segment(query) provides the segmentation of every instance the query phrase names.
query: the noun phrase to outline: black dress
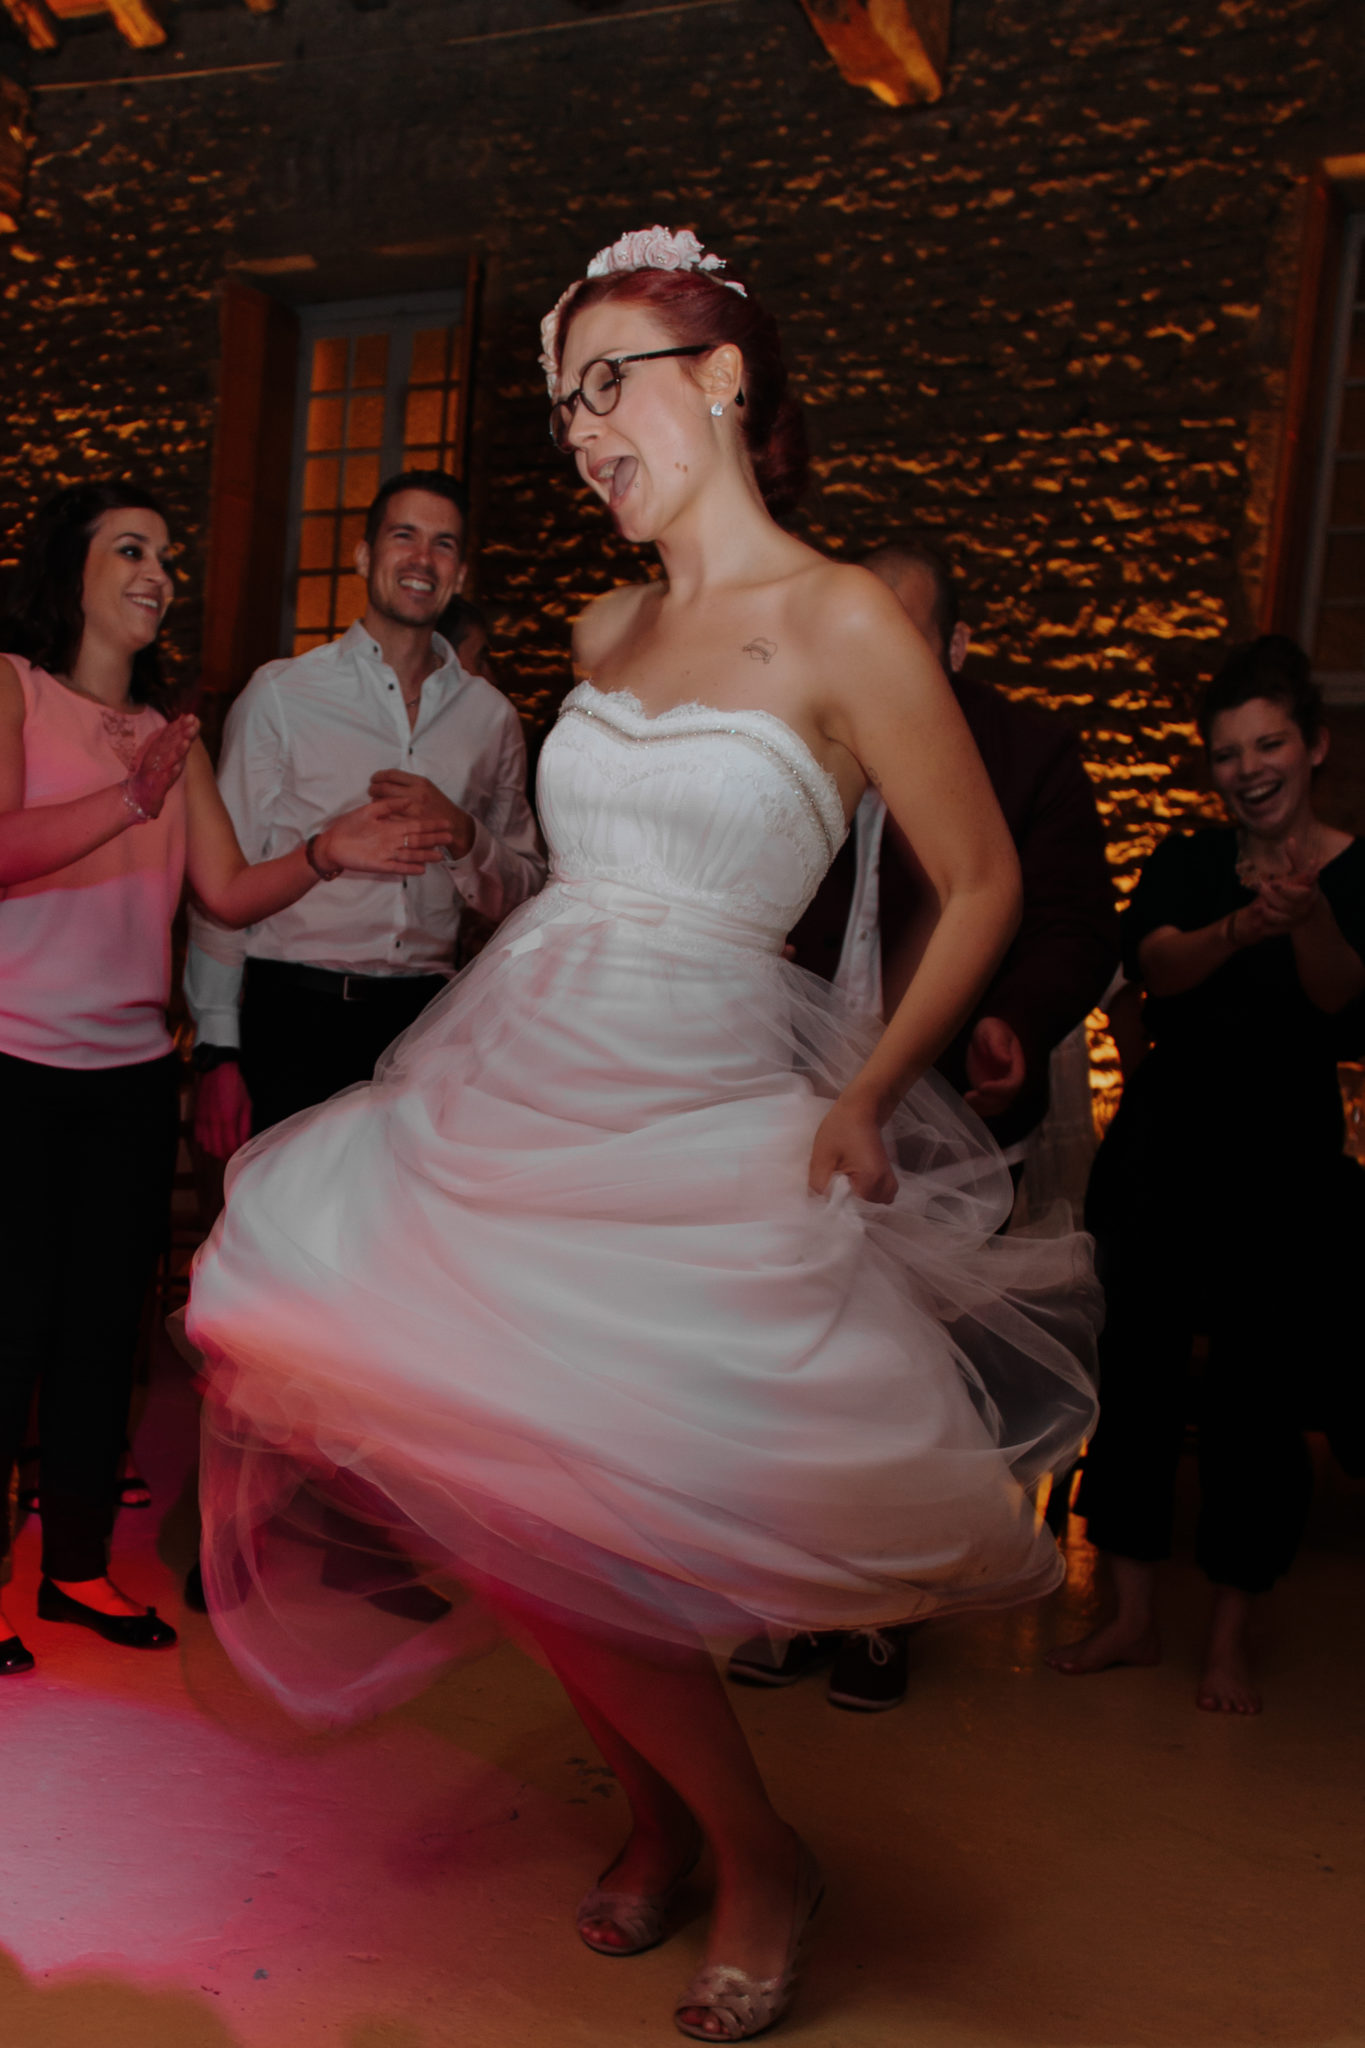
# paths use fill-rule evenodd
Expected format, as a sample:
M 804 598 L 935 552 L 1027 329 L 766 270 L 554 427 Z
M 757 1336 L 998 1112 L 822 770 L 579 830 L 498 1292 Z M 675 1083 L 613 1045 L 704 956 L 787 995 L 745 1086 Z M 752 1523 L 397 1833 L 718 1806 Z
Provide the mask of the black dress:
M 1193 1336 L 1209 1338 L 1198 1397 L 1201 1504 L 1197 1556 L 1210 1579 L 1251 1592 L 1265 1590 L 1293 1559 L 1307 1509 L 1311 1474 L 1302 1429 L 1308 1421 L 1330 1422 L 1345 1445 L 1359 1398 L 1359 1350 L 1348 1290 L 1365 1209 L 1365 1177 L 1343 1156 L 1344 1128 L 1336 1065 L 1365 1049 L 1365 1001 L 1330 1017 L 1308 1001 L 1286 936 L 1247 947 L 1186 994 L 1146 1000 L 1152 1050 L 1126 1085 L 1122 1104 L 1096 1159 L 1087 1207 L 1109 1305 L 1100 1351 L 1101 1422 L 1088 1457 L 1079 1504 L 1095 1544 L 1120 1555 L 1152 1562 L 1169 1554 L 1177 1464 L 1189 1408 L 1188 1371 Z M 1237 836 L 1228 828 L 1168 837 L 1150 858 L 1123 922 L 1125 972 L 1140 983 L 1139 946 L 1158 927 L 1197 931 L 1254 899 L 1236 875 Z M 1365 841 L 1356 839 L 1322 870 L 1321 888 L 1348 943 L 1365 959 Z

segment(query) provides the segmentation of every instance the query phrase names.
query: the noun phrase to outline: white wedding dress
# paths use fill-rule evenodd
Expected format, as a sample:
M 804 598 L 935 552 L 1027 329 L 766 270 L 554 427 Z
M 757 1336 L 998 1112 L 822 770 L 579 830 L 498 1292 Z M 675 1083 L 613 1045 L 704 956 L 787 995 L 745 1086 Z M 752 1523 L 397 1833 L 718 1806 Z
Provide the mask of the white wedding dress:
M 900 1190 L 889 1207 L 806 1186 L 812 1139 L 828 1104 L 867 1055 L 876 1027 L 781 953 L 847 829 L 835 783 L 776 715 L 687 705 L 650 719 L 633 697 L 578 685 L 544 748 L 538 789 L 554 877 L 386 1055 L 376 1078 L 269 1132 L 237 1155 L 226 1211 L 197 1264 L 188 1327 L 210 1366 L 203 1471 L 206 1582 L 217 1628 L 238 1663 L 300 1714 L 340 1721 L 388 1703 L 479 1633 L 486 1605 L 459 1592 L 447 1618 L 431 1622 L 410 1580 L 434 1568 L 603 1630 L 677 1642 L 771 1629 L 864 1627 L 1035 1597 L 1060 1579 L 1060 1557 L 1024 1490 L 1041 1472 L 1070 1463 L 1095 1414 L 1088 1367 L 1100 1303 L 1084 1237 L 995 1236 L 1011 1206 L 1011 1179 L 983 1127 L 936 1077 L 915 1086 L 893 1124 Z

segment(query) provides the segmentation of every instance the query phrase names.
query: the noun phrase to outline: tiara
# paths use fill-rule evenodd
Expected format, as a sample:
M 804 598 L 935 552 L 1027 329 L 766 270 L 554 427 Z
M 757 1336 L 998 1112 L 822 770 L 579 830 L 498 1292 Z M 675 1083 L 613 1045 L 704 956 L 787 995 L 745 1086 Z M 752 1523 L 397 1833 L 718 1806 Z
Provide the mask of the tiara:
M 670 271 L 687 270 L 714 273 L 726 268 L 726 260 L 706 251 L 691 230 L 674 231 L 658 225 L 625 234 L 615 243 L 597 252 L 588 264 L 585 274 L 566 289 L 541 324 L 541 363 L 551 397 L 556 393 L 559 325 L 564 308 L 584 280 L 647 269 Z M 747 297 L 744 285 L 735 279 L 716 277 L 715 281 Z

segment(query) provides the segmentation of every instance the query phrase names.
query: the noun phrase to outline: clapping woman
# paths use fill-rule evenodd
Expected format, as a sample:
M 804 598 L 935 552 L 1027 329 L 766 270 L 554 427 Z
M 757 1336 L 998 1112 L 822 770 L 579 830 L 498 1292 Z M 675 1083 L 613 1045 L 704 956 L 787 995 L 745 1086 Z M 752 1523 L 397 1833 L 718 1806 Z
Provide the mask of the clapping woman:
M 1307 658 L 1291 640 L 1267 635 L 1232 653 L 1210 687 L 1199 714 L 1212 780 L 1231 822 L 1163 840 L 1144 870 L 1125 920 L 1125 972 L 1143 986 L 1153 1049 L 1133 1074 L 1093 1169 L 1087 1219 L 1096 1234 L 1109 1311 L 1101 1346 L 1101 1422 L 1089 1455 L 1079 1505 L 1111 1569 L 1113 1613 L 1083 1640 L 1053 1653 L 1052 1663 L 1069 1674 L 1158 1660 L 1155 1566 L 1169 1554 L 1177 1467 L 1186 1425 L 1191 1337 L 1208 1335 L 1198 1412 L 1201 1507 L 1196 1555 L 1214 1590 L 1198 1705 L 1212 1711 L 1257 1713 L 1261 1703 L 1246 1642 L 1253 1601 L 1290 1567 L 1306 1516 L 1311 1475 L 1302 1424 L 1323 1391 L 1313 1383 L 1324 1362 L 1353 1355 L 1343 1302 L 1347 1247 L 1361 1176 L 1346 1158 L 1336 1062 L 1365 1048 L 1365 845 L 1315 815 L 1312 782 L 1329 744 Z
M 141 1306 L 164 1232 L 177 1136 L 177 1065 L 165 1023 L 173 921 L 185 876 L 207 910 L 234 927 L 268 916 L 344 870 L 417 875 L 448 834 L 374 803 L 351 812 L 290 853 L 250 867 L 240 851 L 192 716 L 174 716 L 158 672 L 156 640 L 174 589 L 167 522 L 151 494 L 123 483 L 65 488 L 39 512 L 23 553 L 0 654 L 0 1113 L 7 1141 L 0 1205 L 0 1484 L 6 1481 L 21 1444 L 35 1385 L 41 1390 L 43 1568 L 37 1608 L 43 1619 L 79 1623 L 126 1647 L 168 1647 L 176 1632 L 109 1579 L 108 1550 Z M 33 1657 L 0 1613 L 0 1675 L 31 1669 Z

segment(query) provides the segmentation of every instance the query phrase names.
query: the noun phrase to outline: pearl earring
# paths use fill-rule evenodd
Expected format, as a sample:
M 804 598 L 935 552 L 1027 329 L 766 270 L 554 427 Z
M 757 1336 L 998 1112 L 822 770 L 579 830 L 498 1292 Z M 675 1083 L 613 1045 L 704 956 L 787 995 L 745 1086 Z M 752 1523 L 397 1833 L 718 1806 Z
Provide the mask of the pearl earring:
M 719 418 L 723 416 L 725 409 L 724 404 L 720 402 L 714 402 L 710 409 L 712 417 Z

